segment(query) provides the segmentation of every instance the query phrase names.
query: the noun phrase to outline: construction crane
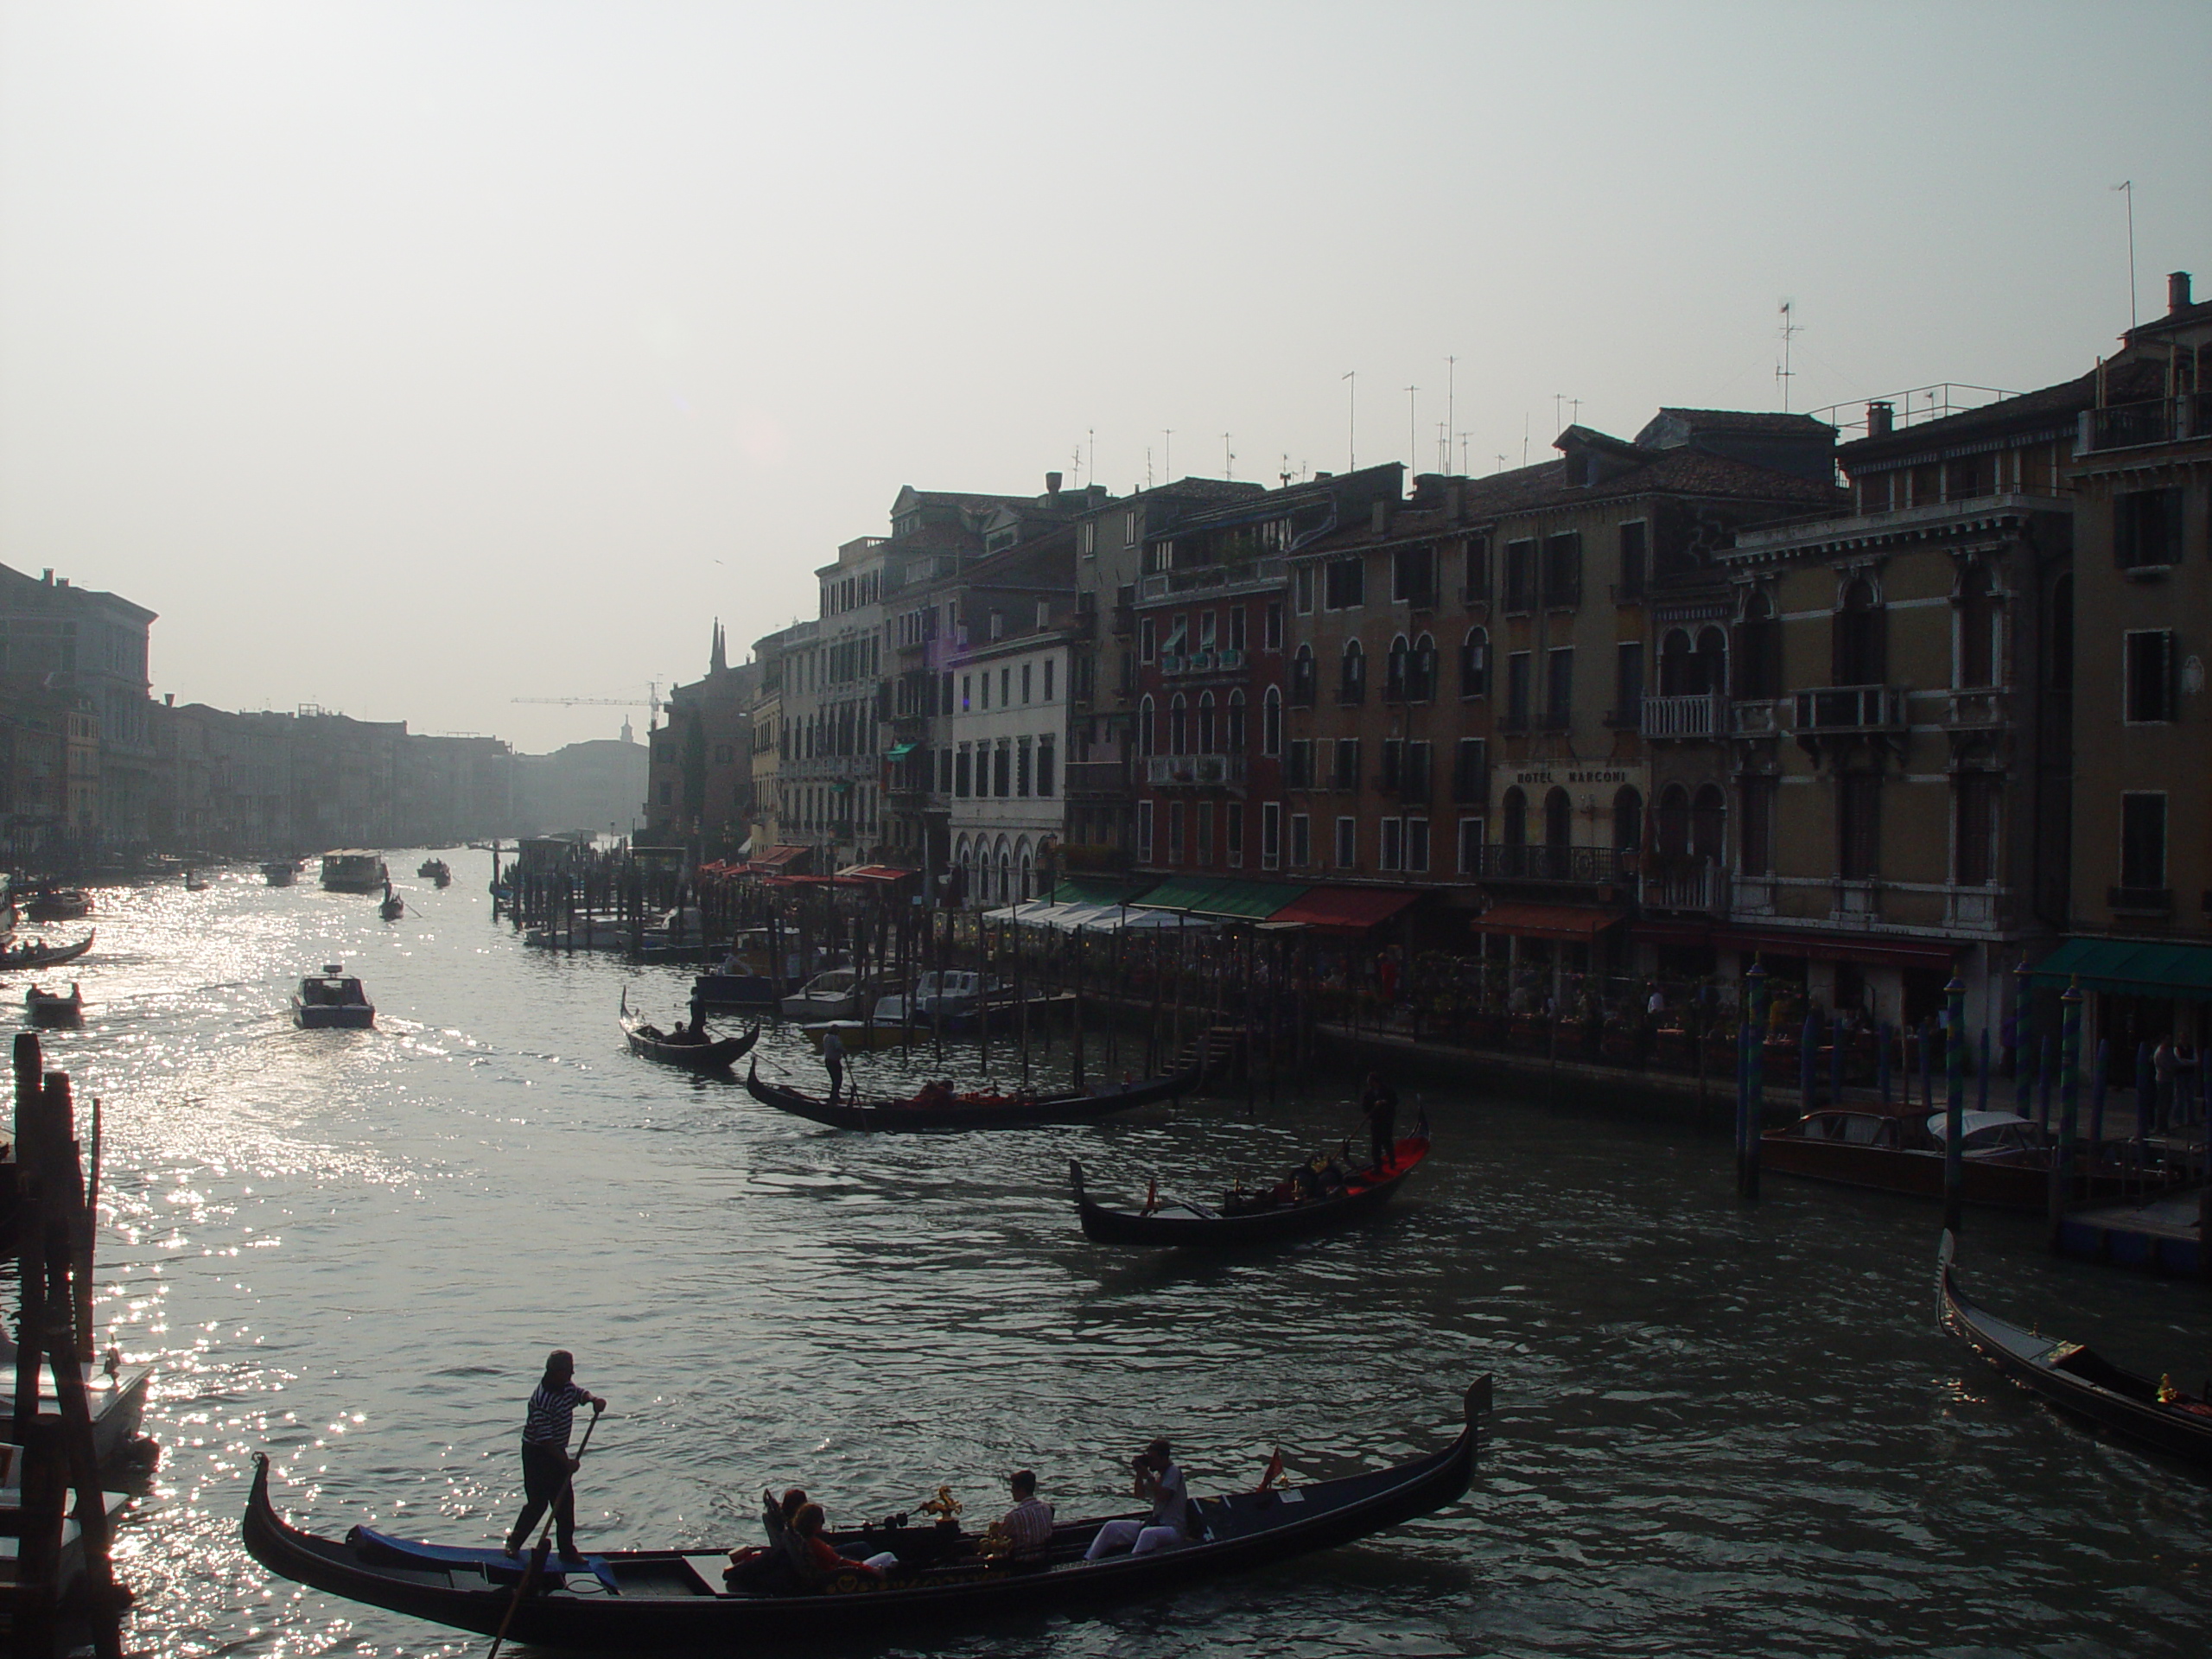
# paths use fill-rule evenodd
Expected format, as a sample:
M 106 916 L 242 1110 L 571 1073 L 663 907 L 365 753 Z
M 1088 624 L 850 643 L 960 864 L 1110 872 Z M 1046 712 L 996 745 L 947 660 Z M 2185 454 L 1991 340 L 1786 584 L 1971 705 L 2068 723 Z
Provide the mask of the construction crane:
M 648 697 L 643 705 L 633 698 L 613 698 L 574 696 L 514 697 L 510 702 L 518 704 L 556 705 L 565 707 L 585 706 L 605 706 L 632 708 L 646 705 L 655 719 L 663 704 L 658 695 L 658 683 L 651 683 L 648 688 Z

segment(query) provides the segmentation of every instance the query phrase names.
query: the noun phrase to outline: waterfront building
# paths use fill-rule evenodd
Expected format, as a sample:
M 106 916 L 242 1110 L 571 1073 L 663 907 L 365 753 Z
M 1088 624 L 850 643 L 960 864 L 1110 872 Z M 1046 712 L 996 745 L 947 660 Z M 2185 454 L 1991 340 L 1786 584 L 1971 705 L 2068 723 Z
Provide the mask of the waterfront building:
M 748 837 L 753 783 L 750 716 L 761 672 L 756 664 L 729 665 L 724 632 L 718 620 L 714 626 L 709 671 L 701 680 L 672 687 L 666 706 L 667 719 L 650 733 L 651 762 L 644 812 L 645 837 L 652 845 L 682 847 L 698 861 L 734 857 Z
M 806 619 L 758 639 L 753 649 L 760 676 L 748 713 L 752 806 L 746 855 L 764 860 L 773 848 L 796 844 L 786 831 L 796 827 L 783 779 L 782 764 L 789 753 L 792 736 L 785 719 L 784 690 L 787 677 L 794 671 L 797 657 L 816 637 L 817 623 Z

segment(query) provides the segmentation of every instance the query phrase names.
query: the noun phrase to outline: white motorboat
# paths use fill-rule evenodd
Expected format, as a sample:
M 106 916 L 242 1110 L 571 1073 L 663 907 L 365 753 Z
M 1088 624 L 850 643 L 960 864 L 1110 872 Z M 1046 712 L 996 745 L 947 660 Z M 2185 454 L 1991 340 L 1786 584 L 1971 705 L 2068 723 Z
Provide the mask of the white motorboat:
M 303 1029 L 368 1028 L 374 1026 L 375 1011 L 358 978 L 345 974 L 341 963 L 326 963 L 321 974 L 304 977 L 291 1001 L 296 1025 Z
M 835 968 L 817 975 L 796 993 L 781 1000 L 779 1011 L 787 1017 L 810 1021 L 836 1021 L 852 1019 L 860 1013 L 870 988 L 862 985 L 855 970 L 849 967 Z

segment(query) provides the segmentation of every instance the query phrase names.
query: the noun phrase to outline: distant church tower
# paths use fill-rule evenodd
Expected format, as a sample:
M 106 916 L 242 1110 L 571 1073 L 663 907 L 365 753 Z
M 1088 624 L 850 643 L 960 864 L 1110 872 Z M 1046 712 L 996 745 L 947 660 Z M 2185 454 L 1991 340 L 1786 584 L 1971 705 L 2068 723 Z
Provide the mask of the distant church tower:
M 718 674 L 727 671 L 728 666 L 724 632 L 717 618 L 714 625 L 709 674 Z
M 620 741 L 626 745 L 632 744 L 635 741 L 631 721 L 626 714 L 621 728 Z

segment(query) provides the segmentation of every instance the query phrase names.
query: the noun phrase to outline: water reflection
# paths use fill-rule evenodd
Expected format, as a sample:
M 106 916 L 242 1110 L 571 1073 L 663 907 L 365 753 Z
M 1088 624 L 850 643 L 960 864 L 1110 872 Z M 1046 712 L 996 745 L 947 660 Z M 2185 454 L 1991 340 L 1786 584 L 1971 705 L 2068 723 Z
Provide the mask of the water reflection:
M 1390 1211 L 1340 1236 L 1212 1258 L 1110 1252 L 1080 1237 L 1065 1185 L 1071 1155 L 1105 1192 L 1201 1191 L 1271 1171 L 1358 1128 L 1347 1078 L 1245 1117 L 1241 1100 L 1150 1108 L 1092 1128 L 955 1137 L 850 1136 L 767 1111 L 730 1083 L 688 1077 L 626 1054 L 614 1018 L 622 986 L 649 1015 L 683 1005 L 684 973 L 529 951 L 488 919 L 482 855 L 454 855 L 452 888 L 403 882 L 411 913 L 387 925 L 369 900 L 225 874 L 207 890 L 101 891 L 86 1027 L 52 1046 L 106 1112 L 105 1324 L 162 1366 L 149 1426 L 168 1455 L 124 1542 L 136 1646 L 159 1653 L 461 1653 L 475 1644 L 265 1579 L 235 1542 L 251 1451 L 272 1452 L 284 1507 L 321 1532 L 367 1519 L 461 1541 L 497 1536 L 518 1500 L 513 1439 L 543 1351 L 575 1346 L 583 1382 L 613 1400 L 581 1488 L 587 1534 L 603 1543 L 748 1541 L 759 1488 L 801 1482 L 846 1514 L 908 1507 L 944 1480 L 981 1509 L 1008 1467 L 1033 1465 L 1065 1513 L 1119 1505 L 1128 1451 L 1166 1431 L 1200 1489 L 1250 1484 L 1277 1445 L 1300 1478 L 1412 1456 L 1448 1437 L 1469 1375 L 1497 1374 L 1497 1437 L 1463 1504 L 1376 1541 L 1154 1605 L 930 1636 L 929 1652 L 1845 1653 L 1885 1648 L 2196 1654 L 2206 1623 L 2212 1496 L 2202 1483 L 2061 1424 L 1935 1331 L 1932 1217 L 1923 1207 L 1774 1182 L 1756 1210 L 1732 1199 L 1725 1141 L 1461 1093 L 1427 1091 L 1438 1152 Z M 2044 1255 L 2033 1225 L 1975 1217 L 1965 1256 L 1979 1295 L 2157 1370 L 2202 1363 L 2212 1300 L 2202 1287 L 2114 1276 Z M 380 1011 L 375 1032 L 300 1033 L 285 1014 L 293 981 L 327 960 L 361 975 Z M 855 1057 L 863 1088 L 905 1089 L 945 1069 L 928 1052 Z M 760 1069 L 819 1086 L 819 1060 L 791 1032 L 770 1027 Z

